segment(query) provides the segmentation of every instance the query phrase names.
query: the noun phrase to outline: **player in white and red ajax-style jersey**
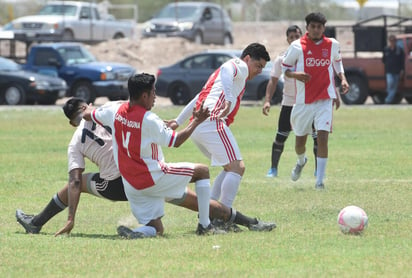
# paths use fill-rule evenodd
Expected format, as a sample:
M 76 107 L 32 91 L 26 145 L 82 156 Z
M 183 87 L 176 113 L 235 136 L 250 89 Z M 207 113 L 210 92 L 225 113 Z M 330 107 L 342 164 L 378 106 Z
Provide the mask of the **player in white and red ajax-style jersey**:
M 206 157 L 210 159 L 212 166 L 223 166 L 223 169 L 216 178 L 212 190 L 211 198 L 219 201 L 225 205 L 231 207 L 236 196 L 245 168 L 238 145 L 229 127 L 238 111 L 245 87 L 246 81 L 251 79 L 261 73 L 270 57 L 264 46 L 258 43 L 251 43 L 243 51 L 240 58 L 235 58 L 226 62 L 211 75 L 199 94 L 186 106 L 176 120 L 169 121 L 169 126 L 175 129 L 187 119 L 194 104 L 197 108 L 203 103 L 210 111 L 210 117 L 196 128 L 191 137 L 193 141 L 199 148 Z
M 349 86 L 345 78 L 340 51 L 339 44 L 335 39 L 324 37 L 326 19 L 324 15 L 320 13 L 311 13 L 305 17 L 307 33 L 302 38 L 293 42 L 288 49 L 282 65 L 285 76 L 296 79 L 296 86 L 297 90 L 296 101 L 291 114 L 291 123 L 296 136 L 295 149 L 298 156 L 298 160 L 296 165 L 292 172 L 291 178 L 295 181 L 300 177 L 302 169 L 306 163 L 305 147 L 307 135 L 312 133 L 312 122 L 317 130 L 318 138 L 316 189 L 324 189 L 323 181 L 325 172 L 328 154 L 328 136 L 332 129 L 332 110 L 334 102 L 338 110 L 340 103 L 339 97 L 336 93 L 334 79 L 334 70 L 342 82 L 342 93 L 347 93 Z
M 97 109 L 90 108 L 85 111 L 83 117 L 87 120 L 92 120 L 104 126 L 108 126 L 112 129 L 114 159 L 122 176 L 125 192 L 130 204 L 133 213 L 137 220 L 147 228 L 147 233 L 162 234 L 164 229 L 161 218 L 164 214 L 164 206 L 165 198 L 180 198 L 184 195 L 186 187 L 189 182 L 194 182 L 198 200 L 199 222 L 196 234 L 205 234 L 214 230 L 209 219 L 210 182 L 208 169 L 206 165 L 190 163 L 165 163 L 161 146 L 178 147 L 190 136 L 195 128 L 210 115 L 206 108 L 201 107 L 193 113 L 194 118 L 184 130 L 177 132 L 167 127 L 159 117 L 150 111 L 156 98 L 154 83 L 156 78 L 151 74 L 141 73 L 129 78 L 128 85 L 130 100 L 126 103 L 109 103 Z

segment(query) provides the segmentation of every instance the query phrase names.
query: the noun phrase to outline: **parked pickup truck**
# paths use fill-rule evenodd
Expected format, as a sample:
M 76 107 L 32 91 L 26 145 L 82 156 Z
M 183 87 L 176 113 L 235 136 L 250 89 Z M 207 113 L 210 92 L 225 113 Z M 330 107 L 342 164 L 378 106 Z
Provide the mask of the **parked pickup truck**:
M 99 6 L 94 3 L 71 1 L 53 1 L 48 3 L 35 15 L 27 16 L 18 18 L 7 24 L 3 29 L 13 31 L 15 35 L 15 38 L 27 41 L 100 41 L 134 36 L 135 21 L 131 20 L 127 21 L 114 20 L 112 15 L 99 13 Z
M 352 29 L 355 34 L 355 53 L 351 55 L 347 55 L 343 54 L 343 62 L 346 77 L 350 86 L 348 94 L 340 96 L 345 104 L 364 104 L 369 95 L 375 104 L 383 104 L 387 94 L 386 89 L 386 81 L 384 65 L 382 59 L 383 53 L 383 49 L 387 44 L 388 33 L 395 34 L 397 41 L 397 45 L 402 48 L 405 54 L 405 63 L 404 78 L 400 80 L 397 93 L 393 102 L 395 104 L 400 103 L 404 97 L 408 103 L 412 104 L 412 33 L 405 33 L 408 29 L 400 25 L 408 20 L 404 18 L 392 16 L 381 16 L 369 19 L 364 22 L 352 26 Z M 379 25 L 361 25 L 380 18 L 385 18 L 385 24 Z M 396 20 L 394 23 L 389 24 L 389 20 Z M 368 52 L 362 55 L 359 52 Z
M 108 62 L 98 62 L 92 54 L 80 43 L 61 42 L 59 43 L 48 43 L 32 45 L 26 59 L 26 63 L 22 67 L 29 71 L 57 76 L 65 80 L 69 88 L 67 96 L 74 96 L 83 98 L 88 103 L 92 103 L 98 97 L 107 97 L 111 100 L 123 100 L 128 99 L 127 81 L 130 76 L 134 74 L 136 70 L 131 65 Z

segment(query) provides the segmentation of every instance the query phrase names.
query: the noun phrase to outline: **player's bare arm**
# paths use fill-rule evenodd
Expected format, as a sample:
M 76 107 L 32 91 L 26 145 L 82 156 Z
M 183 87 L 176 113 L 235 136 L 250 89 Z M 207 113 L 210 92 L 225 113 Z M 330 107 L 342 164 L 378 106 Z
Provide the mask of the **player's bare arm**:
M 207 107 L 204 107 L 204 103 L 203 101 L 199 109 L 193 111 L 193 119 L 188 125 L 188 126 L 178 133 L 174 146 L 174 147 L 178 147 L 188 139 L 198 125 L 208 118 L 210 115 L 210 113 Z
M 345 73 L 339 73 L 338 75 L 341 80 L 341 84 L 342 92 L 340 93 L 345 94 L 349 91 L 349 85 L 344 74 Z
M 277 84 L 279 79 L 275 77 L 271 77 L 268 83 L 266 88 L 265 101 L 262 109 L 262 113 L 267 116 L 268 116 L 270 109 L 270 102 L 276 89 Z
M 293 72 L 289 70 L 286 70 L 285 75 L 290 78 L 294 78 L 302 82 L 306 82 L 310 80 L 311 78 L 312 77 L 308 74 L 304 72 Z
M 65 226 L 58 231 L 55 235 L 56 236 L 67 233 L 68 235 L 74 227 L 75 217 L 76 212 L 80 197 L 82 184 L 82 172 L 85 170 L 81 168 L 77 168 L 70 171 L 69 176 L 68 199 L 68 218 Z

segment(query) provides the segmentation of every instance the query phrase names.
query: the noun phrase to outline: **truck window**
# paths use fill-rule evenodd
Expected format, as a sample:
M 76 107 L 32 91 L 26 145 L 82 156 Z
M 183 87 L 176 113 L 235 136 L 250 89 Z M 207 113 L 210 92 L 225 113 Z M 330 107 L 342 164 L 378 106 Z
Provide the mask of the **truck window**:
M 57 53 L 54 52 L 46 49 L 38 49 L 35 56 L 34 61 L 34 65 L 37 66 L 49 66 L 48 62 L 50 58 L 54 58 L 54 59 L 58 60 L 58 56 Z
M 73 16 L 75 15 L 77 10 L 76 6 L 72 5 L 50 5 L 52 4 L 44 6 L 38 13 L 40 15 L 64 15 Z
M 93 14 L 93 18 L 97 20 L 100 20 L 100 15 L 97 9 L 95 8 L 92 9 Z
M 88 7 L 82 7 L 80 13 L 80 19 L 90 19 L 91 17 L 91 9 Z

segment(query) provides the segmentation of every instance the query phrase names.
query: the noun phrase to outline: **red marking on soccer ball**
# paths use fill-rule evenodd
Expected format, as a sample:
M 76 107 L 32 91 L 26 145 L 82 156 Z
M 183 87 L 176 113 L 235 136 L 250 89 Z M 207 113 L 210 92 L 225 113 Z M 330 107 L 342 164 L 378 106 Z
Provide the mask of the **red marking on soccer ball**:
M 341 231 L 346 234 L 359 234 L 367 227 L 368 223 L 368 216 L 362 208 L 355 206 L 347 206 L 340 211 L 338 217 L 337 221 Z

